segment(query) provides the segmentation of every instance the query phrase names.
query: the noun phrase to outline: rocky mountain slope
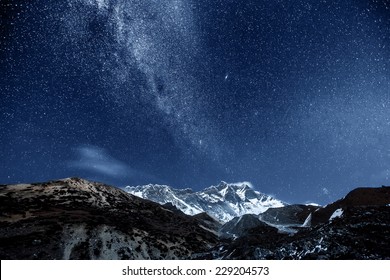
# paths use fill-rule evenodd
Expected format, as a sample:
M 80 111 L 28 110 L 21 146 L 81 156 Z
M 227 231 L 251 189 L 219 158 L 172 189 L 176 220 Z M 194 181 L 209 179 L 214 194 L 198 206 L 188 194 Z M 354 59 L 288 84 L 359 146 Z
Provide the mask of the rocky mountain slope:
M 203 217 L 193 217 L 176 213 L 156 203 L 139 198 L 113 187 L 76 178 L 70 178 L 62 180 L 36 184 L 4 185 L 0 186 L 0 259 L 189 259 L 192 255 L 204 252 L 217 243 L 217 237 L 214 232 L 216 228 L 208 229 L 208 221 Z
M 366 206 L 364 207 L 350 207 L 346 209 L 342 215 L 327 222 L 314 227 L 298 228 L 294 235 L 278 232 L 275 228 L 255 227 L 247 230 L 245 234 L 236 239 L 222 242 L 213 250 L 213 258 L 224 259 L 343 259 L 390 259 L 390 206 Z
M 291 223 L 294 234 L 289 234 L 285 231 L 255 226 L 249 228 L 239 237 L 218 245 L 214 250 L 213 258 L 232 259 L 390 259 L 390 186 L 380 188 L 358 188 L 350 192 L 344 198 L 322 208 L 314 206 L 291 205 L 281 208 L 270 209 L 261 215 L 261 219 L 268 220 L 277 225 L 285 225 Z M 302 222 L 305 216 L 311 217 L 311 223 Z M 280 220 L 275 223 L 275 217 Z
M 317 211 L 313 212 L 312 220 L 312 224 L 315 225 L 323 223 L 328 221 L 335 212 L 336 210 L 340 209 L 339 212 L 343 211 L 344 209 L 352 207 L 375 206 L 384 206 L 389 205 L 390 201 L 390 187 L 384 187 L 378 188 L 357 188 L 348 193 L 345 197 L 320 209 Z
M 259 220 L 259 219 L 256 215 L 252 214 L 245 214 L 245 215 L 238 217 L 236 217 L 231 220 L 223 225 L 220 229 L 220 236 L 223 237 L 229 238 L 229 237 L 234 239 L 235 238 L 246 235 L 248 231 L 249 230 L 258 227 L 266 227 L 270 228 L 272 227 L 263 222 Z
M 298 226 L 302 225 L 306 222 L 305 226 L 309 226 L 311 223 L 311 217 L 308 217 L 314 212 L 322 207 L 317 206 L 309 205 L 293 204 L 295 205 L 287 205 L 283 207 L 271 208 L 264 212 L 258 215 L 261 220 L 270 224 L 276 225 L 293 226 Z
M 301 205 L 291 205 L 270 209 L 262 213 L 246 214 L 233 218 L 228 222 L 222 223 L 204 212 L 189 216 L 172 203 L 163 205 L 137 197 L 117 188 L 76 178 L 70 178 L 61 180 L 34 184 L 0 185 L 0 259 L 7 259 L 390 259 L 390 187 L 376 188 L 357 188 L 341 199 L 324 207 Z M 241 203 L 258 201 L 258 196 L 245 186 L 235 187 L 226 184 L 207 190 L 210 199 L 225 198 L 219 205 L 227 201 Z M 207 197 L 204 192 L 195 194 L 187 189 L 182 191 L 191 197 L 203 194 L 203 200 Z M 167 189 L 172 194 L 177 194 Z
M 145 199 L 151 200 L 161 204 L 171 203 L 186 214 L 193 215 L 204 212 L 223 223 L 227 222 L 235 217 L 241 216 L 245 214 L 258 214 L 263 212 L 272 207 L 283 207 L 285 203 L 272 197 L 261 193 L 251 188 L 250 183 L 245 182 L 241 183 L 229 184 L 222 181 L 219 185 L 209 187 L 201 191 L 195 192 L 190 189 L 176 189 L 163 185 L 146 185 L 133 187 L 129 186 L 124 189 L 128 192 Z

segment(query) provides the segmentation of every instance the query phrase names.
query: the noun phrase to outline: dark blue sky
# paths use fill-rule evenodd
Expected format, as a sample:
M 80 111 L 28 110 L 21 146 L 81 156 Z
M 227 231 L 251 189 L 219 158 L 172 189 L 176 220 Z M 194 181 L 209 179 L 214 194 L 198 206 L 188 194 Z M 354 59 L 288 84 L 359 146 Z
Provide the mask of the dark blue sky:
M 275 1 L 191 0 L 88 0 L 48 1 L 1 1 L 0 90 L 0 183 L 32 182 L 74 176 L 79 176 L 120 186 L 150 183 L 162 183 L 177 187 L 190 187 L 196 190 L 223 181 L 251 181 L 256 189 L 290 202 L 329 202 L 360 186 L 376 186 L 390 183 L 390 1 L 280 0 Z

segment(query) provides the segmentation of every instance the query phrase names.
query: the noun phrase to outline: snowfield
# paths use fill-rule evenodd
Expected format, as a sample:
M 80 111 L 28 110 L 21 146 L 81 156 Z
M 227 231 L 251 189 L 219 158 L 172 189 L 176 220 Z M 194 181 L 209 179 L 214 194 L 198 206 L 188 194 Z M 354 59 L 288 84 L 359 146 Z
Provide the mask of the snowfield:
M 236 217 L 246 214 L 259 214 L 264 212 L 270 208 L 281 207 L 287 204 L 270 196 L 254 190 L 252 184 L 248 182 L 232 183 L 221 182 L 219 185 L 209 187 L 201 191 L 195 192 L 190 189 L 175 189 L 165 185 L 148 185 L 132 187 L 128 185 L 125 189 L 127 192 L 142 198 L 151 200 L 161 204 L 171 203 L 184 213 L 190 215 L 195 215 L 204 211 L 216 219 L 222 222 L 226 222 Z

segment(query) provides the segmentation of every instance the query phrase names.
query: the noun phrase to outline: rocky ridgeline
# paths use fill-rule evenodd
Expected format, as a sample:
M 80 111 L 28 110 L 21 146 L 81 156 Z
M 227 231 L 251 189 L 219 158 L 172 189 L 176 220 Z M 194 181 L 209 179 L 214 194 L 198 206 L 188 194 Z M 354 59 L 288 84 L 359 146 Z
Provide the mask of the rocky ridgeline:
M 0 186 L 0 259 L 188 259 L 193 255 L 206 251 L 217 242 L 217 238 L 201 219 L 174 212 L 156 203 L 139 198 L 113 187 L 76 178 L 71 178 L 62 180 L 36 184 L 8 185 Z
M 234 183 L 230 184 L 223 181 L 216 186 L 212 186 L 196 192 L 190 189 L 175 189 L 169 186 L 163 185 L 143 185 L 133 187 L 129 186 L 125 188 L 126 191 L 137 196 L 162 204 L 170 203 L 186 214 L 193 215 L 205 212 L 222 223 L 227 222 L 234 218 L 247 214 L 258 214 L 263 212 L 270 208 L 277 207 L 281 207 L 287 204 L 273 197 L 254 190 L 249 182 Z
M 271 208 L 260 213 L 247 213 L 248 208 L 243 208 L 245 213 L 224 223 L 204 212 L 187 215 L 178 206 L 168 202 L 163 205 L 135 196 L 117 188 L 76 178 L 70 178 L 61 180 L 34 184 L 0 185 L 0 259 L 7 259 L 390 259 L 390 187 L 374 188 L 357 188 L 341 199 L 324 207 L 309 205 L 287 205 Z M 222 196 L 225 201 L 233 201 L 257 204 L 259 195 L 246 186 L 235 187 L 227 184 L 209 188 L 208 194 L 198 194 L 203 198 L 217 202 Z M 171 190 L 166 188 L 159 190 L 154 184 L 152 189 L 148 189 L 155 194 L 173 195 Z M 181 190 L 192 199 L 198 197 L 189 190 Z M 190 207 L 196 207 L 195 203 L 190 205 L 188 200 L 182 202 Z M 264 196 L 262 202 L 274 200 Z M 215 212 L 224 217 L 219 211 L 224 207 Z

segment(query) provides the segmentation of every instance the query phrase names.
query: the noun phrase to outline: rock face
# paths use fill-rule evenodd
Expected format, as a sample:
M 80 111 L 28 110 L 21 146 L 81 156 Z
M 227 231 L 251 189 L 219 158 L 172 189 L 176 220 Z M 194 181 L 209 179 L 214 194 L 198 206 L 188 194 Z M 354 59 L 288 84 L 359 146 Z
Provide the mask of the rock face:
M 197 214 L 193 216 L 194 219 L 198 221 L 200 226 L 212 232 L 217 235 L 219 230 L 222 225 L 221 223 L 217 221 L 213 218 L 208 215 L 207 213 L 203 212 L 204 213 Z
M 116 188 L 76 178 L 71 178 L 62 180 L 36 184 L 8 185 L 0 185 L 0 259 L 189 259 L 194 255 L 204 252 L 217 243 L 217 236 L 201 224 L 200 220 L 183 214 L 179 214 L 156 203 L 136 197 Z
M 256 215 L 252 214 L 245 214 L 245 215 L 238 217 L 236 217 L 231 220 L 223 225 L 220 230 L 220 236 L 229 238 L 230 237 L 237 238 L 235 237 L 245 236 L 248 232 L 250 230 L 254 228 L 262 227 L 266 228 L 270 228 L 272 227 L 263 222 L 259 220 L 259 219 Z
M 190 189 L 176 189 L 163 185 L 148 185 L 132 187 L 129 186 L 124 189 L 130 193 L 145 199 L 151 200 L 161 204 L 171 203 L 186 214 L 193 215 L 205 212 L 215 219 L 223 223 L 229 221 L 235 217 L 241 216 L 245 214 L 258 214 L 263 212 L 272 207 L 281 207 L 287 204 L 279 200 L 254 190 L 250 187 L 250 183 L 245 182 L 241 183 L 229 184 L 222 181 L 219 185 L 210 187 L 198 192 L 194 192 Z
M 284 207 L 272 208 L 269 209 L 263 213 L 260 214 L 259 217 L 261 220 L 271 224 L 278 225 L 287 225 L 296 226 L 303 225 L 304 223 L 311 213 L 315 212 L 316 210 L 321 208 L 319 206 L 305 205 L 293 204 L 295 205 L 288 205 Z

